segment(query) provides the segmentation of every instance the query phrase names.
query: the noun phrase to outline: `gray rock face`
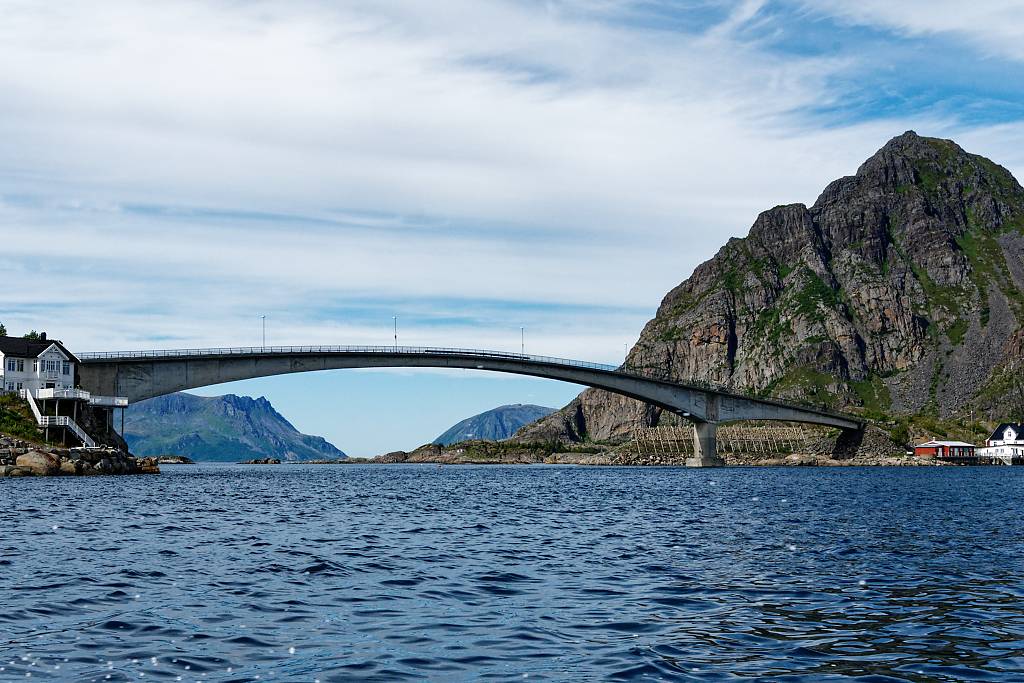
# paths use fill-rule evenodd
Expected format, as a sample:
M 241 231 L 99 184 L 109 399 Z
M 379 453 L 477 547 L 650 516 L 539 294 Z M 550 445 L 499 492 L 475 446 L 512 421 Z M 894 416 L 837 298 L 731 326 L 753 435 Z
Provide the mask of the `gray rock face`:
M 830 183 L 811 208 L 798 204 L 774 207 L 757 217 L 746 239 L 733 239 L 664 298 L 654 319 L 647 324 L 625 364 L 645 374 L 669 379 L 709 381 L 747 392 L 798 399 L 868 414 L 925 412 L 945 417 L 971 409 L 1004 408 L 1007 395 L 1024 397 L 1019 381 L 1024 313 L 1024 191 L 1007 170 L 982 157 L 967 153 L 951 141 L 921 137 L 910 131 L 890 141 L 852 175 Z M 657 424 L 660 411 L 598 390 L 586 390 L 566 408 L 521 431 L 515 438 L 614 439 L 638 424 Z

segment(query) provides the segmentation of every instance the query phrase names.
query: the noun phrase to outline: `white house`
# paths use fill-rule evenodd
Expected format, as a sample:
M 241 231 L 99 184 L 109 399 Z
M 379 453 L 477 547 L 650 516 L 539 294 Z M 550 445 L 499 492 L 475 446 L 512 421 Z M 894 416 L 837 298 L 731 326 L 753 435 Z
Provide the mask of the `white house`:
M 1024 460 L 1024 424 L 1016 423 L 1002 423 L 997 427 L 986 441 L 985 447 L 977 450 L 977 455 L 981 457 L 995 458 L 1010 464 L 1015 464 Z
M 46 340 L 44 334 L 42 339 L 28 339 L 13 337 L 0 337 L 0 387 L 7 391 L 27 390 L 36 398 L 39 391 L 44 389 L 65 390 L 75 389 L 79 360 L 58 341 Z
M 1002 423 L 996 428 L 992 434 L 986 441 L 986 447 L 1007 446 L 1015 445 L 1024 446 L 1024 424 L 1008 423 Z

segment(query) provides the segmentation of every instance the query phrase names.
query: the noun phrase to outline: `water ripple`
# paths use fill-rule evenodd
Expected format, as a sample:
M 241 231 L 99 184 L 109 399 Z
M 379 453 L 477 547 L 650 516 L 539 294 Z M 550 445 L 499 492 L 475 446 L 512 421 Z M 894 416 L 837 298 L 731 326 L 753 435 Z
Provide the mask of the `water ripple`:
M 642 680 L 915 681 L 1024 680 L 1024 530 L 1012 520 L 1024 492 L 1024 468 L 869 468 L 705 470 L 553 467 L 312 466 L 168 466 L 161 477 L 0 480 L 0 680 L 107 680 L 299 681 Z

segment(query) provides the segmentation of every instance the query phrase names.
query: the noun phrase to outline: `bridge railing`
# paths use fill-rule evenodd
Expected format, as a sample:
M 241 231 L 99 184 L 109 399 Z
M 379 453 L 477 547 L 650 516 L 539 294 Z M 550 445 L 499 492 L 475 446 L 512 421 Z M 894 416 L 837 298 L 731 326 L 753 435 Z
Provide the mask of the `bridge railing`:
M 619 370 L 618 366 L 571 359 L 490 350 L 447 347 L 322 345 L 294 346 L 238 347 L 111 352 L 92 352 L 76 354 L 80 360 L 99 360 L 163 358 L 264 354 L 279 355 L 321 353 L 387 354 L 434 355 L 458 355 L 538 362 L 611 371 Z
M 727 386 L 699 380 L 676 382 L 670 378 L 645 374 L 644 367 L 619 366 L 564 358 L 500 351 L 451 347 L 328 345 L 311 345 L 307 346 L 264 346 L 155 350 L 112 352 L 91 352 L 76 354 L 81 361 L 148 359 L 165 359 L 216 356 L 259 355 L 321 354 L 325 353 L 438 355 L 523 361 L 591 369 L 678 384 L 741 398 L 753 398 L 770 401 L 782 405 L 845 417 L 823 404 L 765 395 L 757 396 L 743 394 Z

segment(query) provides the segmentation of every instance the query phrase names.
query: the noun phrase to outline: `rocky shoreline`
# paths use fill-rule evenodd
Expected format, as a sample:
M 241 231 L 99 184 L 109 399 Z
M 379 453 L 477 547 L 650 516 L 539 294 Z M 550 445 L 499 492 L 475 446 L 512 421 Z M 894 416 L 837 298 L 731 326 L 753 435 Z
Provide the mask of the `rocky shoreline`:
M 532 459 L 513 459 L 491 460 L 470 458 L 410 459 L 351 458 L 347 460 L 329 460 L 294 463 L 308 465 L 411 464 L 466 465 L 563 465 L 625 467 L 681 467 L 686 465 L 684 457 L 623 458 L 606 454 L 584 455 L 569 453 L 556 453 Z M 898 456 L 874 458 L 855 458 L 840 460 L 809 454 L 791 454 L 785 457 L 763 459 L 724 457 L 726 466 L 735 467 L 841 467 L 870 466 L 893 467 L 948 466 L 954 463 L 942 462 L 930 457 Z
M 123 450 L 111 447 L 93 448 L 59 448 L 32 443 L 0 434 L 0 477 L 121 475 L 140 474 L 160 474 L 157 458 L 138 458 Z
M 448 453 L 430 454 L 418 449 L 410 453 L 398 452 L 370 459 L 350 460 L 348 464 L 427 464 L 454 465 L 536 465 L 629 466 L 647 466 L 678 467 L 686 465 L 687 455 L 640 455 L 611 450 L 598 453 L 557 452 L 553 453 L 530 453 L 526 452 L 500 457 L 483 457 L 469 453 L 458 454 Z M 785 456 L 765 457 L 724 455 L 726 466 L 763 466 L 768 467 L 795 466 L 941 466 L 951 464 L 928 457 L 865 455 L 842 459 L 813 454 L 794 453 Z
M 409 452 L 398 451 L 363 460 L 350 459 L 347 463 L 388 464 L 546 464 L 612 466 L 682 466 L 686 465 L 687 454 L 651 454 L 637 453 L 632 443 L 594 445 L 573 448 L 567 444 L 519 444 L 511 442 L 469 441 L 447 446 L 428 444 Z M 915 466 L 946 465 L 950 463 L 905 454 L 902 449 L 877 430 L 869 429 L 858 443 L 848 448 L 841 444 L 830 444 L 819 453 L 792 453 L 722 454 L 725 464 L 731 466 Z

